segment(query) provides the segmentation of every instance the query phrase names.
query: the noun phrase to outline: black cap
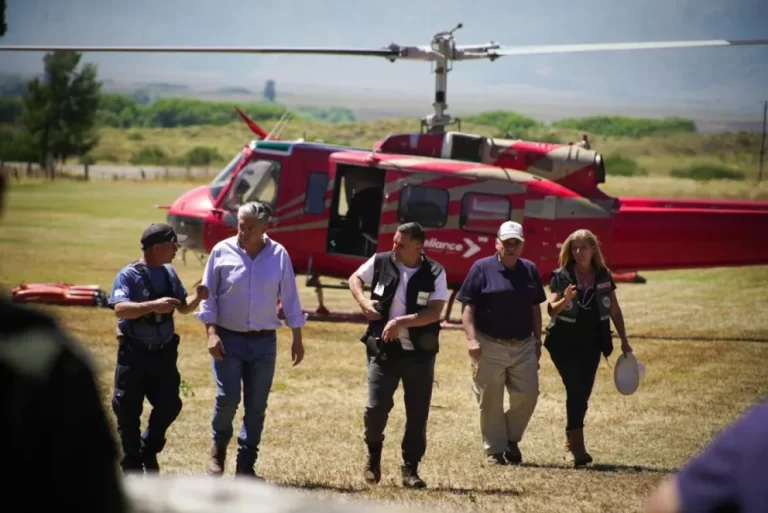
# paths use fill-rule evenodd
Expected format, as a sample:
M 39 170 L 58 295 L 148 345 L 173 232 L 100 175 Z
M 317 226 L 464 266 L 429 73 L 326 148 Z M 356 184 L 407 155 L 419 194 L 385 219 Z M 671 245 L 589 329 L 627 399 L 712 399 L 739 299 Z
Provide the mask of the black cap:
M 187 236 L 182 234 L 177 234 L 174 229 L 170 225 L 163 223 L 152 223 L 143 233 L 141 239 L 142 249 L 147 249 L 154 245 L 167 242 L 180 243 L 186 240 Z

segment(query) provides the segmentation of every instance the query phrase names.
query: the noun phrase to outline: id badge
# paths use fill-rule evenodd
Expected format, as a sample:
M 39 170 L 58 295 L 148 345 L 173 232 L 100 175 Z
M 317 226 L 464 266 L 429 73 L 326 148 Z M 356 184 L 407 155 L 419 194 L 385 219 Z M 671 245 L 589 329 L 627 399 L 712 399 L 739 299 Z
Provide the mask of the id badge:
M 422 306 L 427 306 L 430 295 L 430 292 L 418 292 L 417 301 L 417 305 Z
M 384 287 L 383 283 L 379 282 L 374 289 L 373 293 L 376 295 L 381 296 L 383 295 L 385 287 Z

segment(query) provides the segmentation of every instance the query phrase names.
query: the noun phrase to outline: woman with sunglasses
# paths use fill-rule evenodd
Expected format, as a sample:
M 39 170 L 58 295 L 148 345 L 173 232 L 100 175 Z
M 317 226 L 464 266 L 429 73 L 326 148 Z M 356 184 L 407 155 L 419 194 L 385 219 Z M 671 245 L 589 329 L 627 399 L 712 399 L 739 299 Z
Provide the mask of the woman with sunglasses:
M 588 230 L 580 229 L 568 236 L 561 249 L 559 262 L 560 268 L 553 272 L 550 284 L 552 294 L 547 306 L 551 321 L 547 328 L 548 334 L 544 343 L 561 377 L 566 390 L 567 423 L 566 428 L 566 448 L 572 454 L 574 466 L 582 466 L 592 462 L 592 457 L 585 449 L 583 429 L 584 420 L 600 360 L 601 354 L 607 358 L 613 351 L 610 322 L 613 321 L 621 339 L 621 349 L 624 354 L 633 351 L 627 340 L 621 309 L 615 293 L 616 286 L 606 266 L 596 236 Z

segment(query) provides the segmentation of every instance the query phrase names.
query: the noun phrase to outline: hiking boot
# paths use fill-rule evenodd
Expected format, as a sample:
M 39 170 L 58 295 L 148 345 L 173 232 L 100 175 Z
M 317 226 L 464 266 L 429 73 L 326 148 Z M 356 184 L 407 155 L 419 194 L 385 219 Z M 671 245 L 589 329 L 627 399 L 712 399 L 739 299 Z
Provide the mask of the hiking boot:
M 485 461 L 486 465 L 491 466 L 498 466 L 507 465 L 507 462 L 504 457 L 504 453 L 498 453 L 494 454 L 486 455 L 486 459 Z
M 402 477 L 402 486 L 409 488 L 421 489 L 426 488 L 426 483 L 419 477 L 417 472 L 418 464 L 409 464 L 407 463 L 402 465 L 401 469 Z
M 238 477 L 247 477 L 252 478 L 259 481 L 265 480 L 260 476 L 256 474 L 253 465 L 249 466 L 241 464 L 236 465 L 235 476 Z
M 227 446 L 213 443 L 210 449 L 209 458 L 206 463 L 205 471 L 207 475 L 214 476 L 220 476 L 224 473 L 226 457 Z
M 522 455 L 517 442 L 509 441 L 506 449 L 503 454 L 504 458 L 508 463 L 513 465 L 517 465 L 522 463 Z
M 376 484 L 380 482 L 381 476 L 381 468 L 380 468 L 382 449 L 382 443 L 374 443 L 372 444 L 367 444 L 368 449 L 368 453 L 364 471 L 364 478 L 367 483 L 372 484 Z
M 237 476 L 250 477 L 260 480 L 264 480 L 256 474 L 254 469 L 257 458 L 257 449 L 248 448 L 241 446 L 237 451 L 235 475 Z
M 138 473 L 143 474 L 144 470 L 143 462 L 142 457 L 140 453 L 132 453 L 124 455 L 120 462 L 120 466 L 122 470 L 125 475 L 130 474 L 134 474 Z
M 574 467 L 579 467 L 584 466 L 592 462 L 593 460 L 590 454 L 586 451 L 584 441 L 583 432 L 583 428 L 566 430 L 566 449 L 572 454 Z
M 143 466 L 146 473 L 159 473 L 160 469 L 156 453 L 143 453 L 142 456 L 143 462 Z

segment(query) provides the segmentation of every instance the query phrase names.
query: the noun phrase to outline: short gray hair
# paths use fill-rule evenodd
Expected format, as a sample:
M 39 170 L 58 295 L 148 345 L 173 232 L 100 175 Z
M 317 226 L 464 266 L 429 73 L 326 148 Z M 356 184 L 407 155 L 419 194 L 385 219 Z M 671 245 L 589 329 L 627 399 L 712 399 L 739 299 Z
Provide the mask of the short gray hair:
M 255 217 L 264 222 L 266 222 L 271 217 L 271 211 L 268 206 L 260 202 L 252 201 L 253 202 L 248 202 L 240 206 L 238 210 L 238 218 L 243 217 Z

